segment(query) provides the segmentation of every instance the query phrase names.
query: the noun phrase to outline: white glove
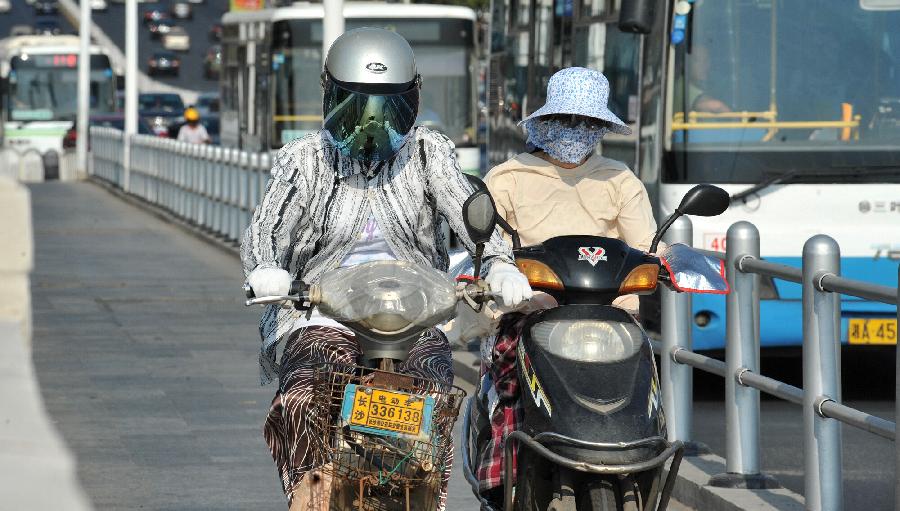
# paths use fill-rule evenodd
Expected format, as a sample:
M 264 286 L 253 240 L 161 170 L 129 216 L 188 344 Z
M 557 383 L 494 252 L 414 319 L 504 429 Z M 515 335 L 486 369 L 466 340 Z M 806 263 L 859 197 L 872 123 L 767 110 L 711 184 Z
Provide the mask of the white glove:
M 492 292 L 500 295 L 502 301 L 502 305 L 506 307 L 514 307 L 531 298 L 533 293 L 526 276 L 521 273 L 515 265 L 498 261 L 492 264 L 487 276 L 485 278 L 485 282 L 489 285 Z
M 250 273 L 247 280 L 254 293 L 257 297 L 274 296 L 281 296 L 289 294 L 291 286 L 292 280 L 290 273 L 280 268 L 257 268 Z

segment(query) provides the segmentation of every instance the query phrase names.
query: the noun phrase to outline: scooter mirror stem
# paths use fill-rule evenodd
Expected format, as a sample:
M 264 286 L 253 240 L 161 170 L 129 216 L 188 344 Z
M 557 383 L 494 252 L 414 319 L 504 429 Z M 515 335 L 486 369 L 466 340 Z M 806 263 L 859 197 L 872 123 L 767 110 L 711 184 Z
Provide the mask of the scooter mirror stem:
M 473 260 L 473 277 L 477 283 L 480 278 L 480 274 L 482 262 L 483 253 L 484 249 L 484 243 L 476 243 L 476 249 L 475 254 Z
M 495 220 L 500 227 L 511 236 L 512 240 L 513 249 L 516 250 L 521 248 L 521 243 L 520 238 L 516 230 L 512 228 L 510 224 L 503 218 L 499 215 L 495 215 Z
M 654 237 L 652 241 L 649 253 L 656 253 L 657 248 L 660 241 L 665 233 L 671 226 L 677 218 L 678 218 L 684 214 L 676 208 L 674 213 L 669 216 L 660 227 Z

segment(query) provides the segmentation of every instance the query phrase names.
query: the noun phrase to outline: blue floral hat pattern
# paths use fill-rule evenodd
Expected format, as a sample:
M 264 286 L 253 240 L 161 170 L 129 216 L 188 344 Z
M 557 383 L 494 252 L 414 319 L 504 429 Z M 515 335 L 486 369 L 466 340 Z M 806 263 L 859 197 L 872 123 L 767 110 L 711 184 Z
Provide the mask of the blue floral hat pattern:
M 586 116 L 608 122 L 610 131 L 625 135 L 630 135 L 632 131 L 624 122 L 608 109 L 608 102 L 610 89 L 608 80 L 601 72 L 581 67 L 570 67 L 561 70 L 552 75 L 548 83 L 546 104 L 523 120 L 520 124 L 537 117 L 555 114 L 570 114 Z

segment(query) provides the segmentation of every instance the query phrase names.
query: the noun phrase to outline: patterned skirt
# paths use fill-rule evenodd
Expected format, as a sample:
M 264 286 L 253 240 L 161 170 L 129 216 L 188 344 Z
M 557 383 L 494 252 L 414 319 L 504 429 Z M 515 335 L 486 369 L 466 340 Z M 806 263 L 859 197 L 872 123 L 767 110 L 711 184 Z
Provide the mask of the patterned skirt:
M 346 330 L 323 326 L 308 326 L 291 333 L 287 340 L 280 365 L 279 388 L 272 402 L 264 427 L 264 436 L 277 467 L 285 494 L 289 500 L 303 479 L 305 474 L 317 466 L 309 447 L 314 444 L 308 436 L 312 430 L 307 422 L 312 418 L 308 411 L 312 400 L 313 372 L 311 364 L 320 363 L 355 364 L 360 353 L 360 349 L 354 334 Z M 453 384 L 452 356 L 448 341 L 440 330 L 433 328 L 424 333 L 411 349 L 408 359 L 396 367 L 398 372 Z M 445 466 L 440 495 L 439 511 L 444 509 L 453 455 L 450 449 Z

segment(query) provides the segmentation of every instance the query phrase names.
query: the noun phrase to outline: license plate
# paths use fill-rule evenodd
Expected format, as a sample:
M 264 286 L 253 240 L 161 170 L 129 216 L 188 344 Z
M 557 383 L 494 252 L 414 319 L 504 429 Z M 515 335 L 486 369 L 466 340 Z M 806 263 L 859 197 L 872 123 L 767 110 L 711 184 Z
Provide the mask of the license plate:
M 399 392 L 348 383 L 345 389 L 342 408 L 342 417 L 352 430 L 387 436 L 425 437 L 430 434 L 431 421 L 434 404 L 434 398 L 430 396 Z
M 891 345 L 897 344 L 898 330 L 897 319 L 849 319 L 848 336 L 849 344 Z

